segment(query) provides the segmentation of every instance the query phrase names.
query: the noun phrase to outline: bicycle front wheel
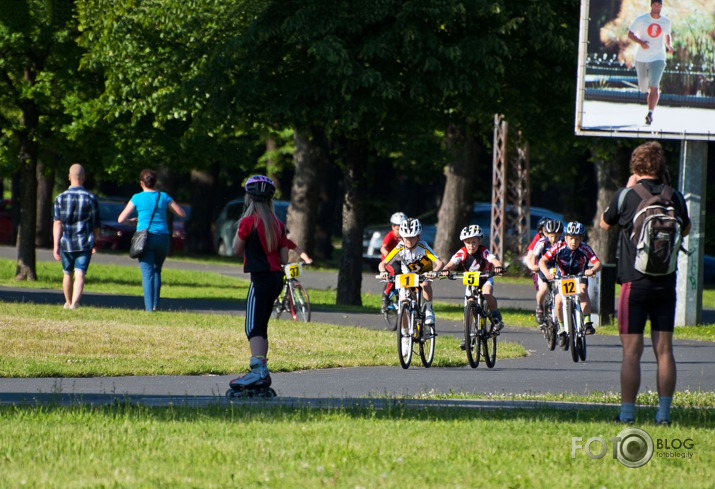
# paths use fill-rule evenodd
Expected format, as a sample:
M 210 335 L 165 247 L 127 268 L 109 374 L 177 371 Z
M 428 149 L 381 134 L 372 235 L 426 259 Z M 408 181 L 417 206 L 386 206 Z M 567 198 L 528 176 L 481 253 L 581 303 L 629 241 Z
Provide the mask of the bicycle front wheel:
M 545 333 L 548 347 L 550 351 L 554 350 L 557 343 L 557 329 L 554 323 L 552 313 L 552 304 L 549 304 L 544 307 L 545 327 Z
M 573 303 L 569 301 L 567 305 L 567 312 L 566 317 L 568 317 L 568 328 L 569 340 L 571 351 L 571 356 L 574 363 L 577 363 L 579 360 L 579 356 L 577 342 L 576 320 L 577 322 L 576 314 L 577 314 Z
M 310 320 L 311 311 L 308 293 L 307 292 L 300 283 L 296 282 L 293 287 L 292 295 L 291 310 L 294 321 L 309 322 Z
M 425 367 L 429 368 L 433 362 L 435 349 L 435 343 L 436 331 L 434 323 L 429 325 L 423 325 L 420 340 L 419 350 L 422 362 Z
M 494 331 L 494 325 L 490 324 L 488 327 L 486 318 L 482 318 L 480 325 L 480 337 L 482 348 L 482 354 L 488 368 L 493 368 L 496 361 L 497 339 L 497 335 Z
M 480 344 L 478 334 L 478 330 L 480 319 L 480 315 L 474 303 L 470 300 L 465 307 L 464 312 L 464 332 L 465 348 L 467 355 L 467 359 L 470 367 L 475 368 L 479 365 L 480 355 Z
M 405 369 L 409 368 L 411 362 L 413 350 L 412 347 L 412 336 L 411 332 L 414 331 L 415 323 L 414 325 L 415 317 L 414 311 L 410 310 L 409 304 L 405 303 L 401 305 L 398 315 L 397 340 L 397 345 L 398 357 L 401 367 Z

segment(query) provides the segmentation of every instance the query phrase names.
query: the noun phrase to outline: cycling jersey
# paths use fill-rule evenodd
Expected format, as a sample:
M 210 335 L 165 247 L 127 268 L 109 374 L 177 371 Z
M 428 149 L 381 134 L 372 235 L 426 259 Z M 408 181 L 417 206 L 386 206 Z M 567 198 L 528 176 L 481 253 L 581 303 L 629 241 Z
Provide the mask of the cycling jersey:
M 543 254 L 549 261 L 554 260 L 559 268 L 562 275 L 578 275 L 584 273 L 589 262 L 595 263 L 599 261 L 597 256 L 590 246 L 582 242 L 576 250 L 572 251 L 569 249 L 565 241 L 560 241 L 555 244 L 547 251 Z
M 402 241 L 385 257 L 384 261 L 389 265 L 396 261 L 400 260 L 402 273 L 423 273 L 432 271 L 434 261 L 440 259 L 437 255 L 425 241 L 419 241 L 412 250 L 408 249 Z
M 540 259 L 552 246 L 552 245 L 548 238 L 545 236 L 538 240 L 532 250 L 533 255 L 536 257 L 536 264 Z M 554 260 L 550 260 L 546 266 L 550 267 L 554 266 L 553 261 Z M 553 244 L 557 244 L 562 241 L 562 239 Z
M 539 232 L 537 232 L 537 233 L 532 240 L 527 248 L 527 251 L 531 250 L 532 252 L 537 242 L 545 236 Z
M 463 247 L 454 254 L 450 260 L 452 262 L 456 264 L 461 264 L 465 271 L 489 271 L 494 268 L 491 262 L 491 259 L 495 258 L 488 248 L 480 245 L 474 254 L 468 254 L 466 247 Z

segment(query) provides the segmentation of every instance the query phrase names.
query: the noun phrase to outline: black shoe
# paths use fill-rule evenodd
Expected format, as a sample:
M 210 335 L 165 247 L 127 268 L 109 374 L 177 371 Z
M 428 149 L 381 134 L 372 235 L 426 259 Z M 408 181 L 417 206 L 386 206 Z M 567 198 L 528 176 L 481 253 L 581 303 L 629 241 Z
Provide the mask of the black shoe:
M 535 318 L 538 324 L 542 324 L 544 319 L 543 314 L 543 310 L 539 308 L 537 308 L 535 312 Z
M 560 334 L 559 332 L 559 346 L 563 349 L 565 350 L 568 346 L 568 340 L 569 340 L 568 336 L 565 332 L 561 332 Z
M 625 424 L 632 425 L 634 424 L 634 420 L 630 419 L 631 420 L 627 419 L 623 420 L 620 418 L 620 414 L 613 419 L 613 421 L 614 423 L 619 424 Z
M 460 343 L 459 348 L 462 350 L 466 350 L 466 342 L 463 338 L 462 341 Z
M 669 427 L 671 426 L 671 421 L 669 420 L 664 419 L 662 420 L 657 420 L 656 418 L 655 423 L 658 425 Z
M 595 328 L 594 330 L 593 323 L 591 322 L 586 322 L 585 325 L 585 334 L 588 335 L 592 335 L 596 333 Z
M 645 118 L 645 121 L 646 125 L 651 125 L 652 121 L 653 121 L 653 117 L 651 112 L 649 112 Z

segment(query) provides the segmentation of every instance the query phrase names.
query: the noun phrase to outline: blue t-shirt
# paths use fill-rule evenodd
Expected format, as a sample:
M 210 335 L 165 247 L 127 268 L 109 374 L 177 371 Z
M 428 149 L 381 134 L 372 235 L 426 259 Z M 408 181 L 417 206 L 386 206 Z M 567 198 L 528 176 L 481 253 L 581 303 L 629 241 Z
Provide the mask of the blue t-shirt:
M 165 192 L 159 192 L 145 191 L 134 195 L 130 200 L 137 210 L 138 216 L 137 230 L 142 230 L 148 227 L 150 233 L 161 234 L 169 234 L 166 216 L 167 209 L 172 200 Z M 151 217 L 158 198 L 159 195 L 159 202 L 152 220 Z M 151 227 L 148 226 L 151 219 Z

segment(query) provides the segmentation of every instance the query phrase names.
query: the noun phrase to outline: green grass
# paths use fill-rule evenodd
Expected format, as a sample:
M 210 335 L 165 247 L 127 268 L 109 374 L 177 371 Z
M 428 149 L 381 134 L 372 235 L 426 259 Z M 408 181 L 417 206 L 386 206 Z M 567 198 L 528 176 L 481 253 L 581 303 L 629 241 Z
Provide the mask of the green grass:
M 452 488 L 496 487 L 525 488 L 677 487 L 681 489 L 711 487 L 715 474 L 715 415 L 713 410 L 680 410 L 677 424 L 668 429 L 648 423 L 640 426 L 655 440 L 693 440 L 692 449 L 658 450 L 648 464 L 638 470 L 625 467 L 612 457 L 612 440 L 624 429 L 609 422 L 613 409 L 565 410 L 542 409 L 524 410 L 419 409 L 407 408 L 398 401 L 385 409 L 313 409 L 266 405 L 254 407 L 235 404 L 202 408 L 153 408 L 125 405 L 102 407 L 0 407 L 0 488 L 33 487 L 100 487 L 133 488 L 141 487 L 214 488 L 232 487 L 361 488 L 447 487 Z M 605 457 L 593 460 L 581 449 L 572 454 L 572 437 L 581 437 L 581 444 L 593 436 L 605 439 L 609 449 Z M 661 455 L 675 452 L 692 458 L 665 458 Z M 597 454 L 601 447 L 595 444 L 591 450 Z

